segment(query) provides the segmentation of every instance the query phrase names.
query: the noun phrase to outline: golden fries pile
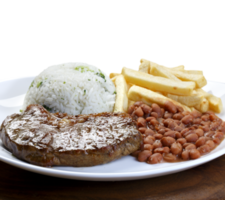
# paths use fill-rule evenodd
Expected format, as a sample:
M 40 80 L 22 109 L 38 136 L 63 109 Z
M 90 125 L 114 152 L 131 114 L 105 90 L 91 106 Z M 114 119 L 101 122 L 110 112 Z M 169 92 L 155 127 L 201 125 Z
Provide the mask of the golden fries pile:
M 205 112 L 210 110 L 214 112 L 219 113 L 222 111 L 223 107 L 221 99 L 213 95 L 206 92 L 201 88 L 207 84 L 207 82 L 202 71 L 194 70 L 185 70 L 183 64 L 177 67 L 171 68 L 166 67 L 144 59 L 141 59 L 139 69 L 138 71 L 124 67 L 122 70 L 121 74 L 115 73 L 111 73 L 110 76 L 116 87 L 116 94 L 117 92 L 116 102 L 114 108 L 114 112 L 127 112 L 129 106 L 133 103 L 137 101 L 142 101 L 150 105 L 153 103 L 157 103 L 163 107 L 166 101 L 170 101 L 176 105 L 183 108 L 186 111 L 191 111 L 195 109 L 201 112 Z

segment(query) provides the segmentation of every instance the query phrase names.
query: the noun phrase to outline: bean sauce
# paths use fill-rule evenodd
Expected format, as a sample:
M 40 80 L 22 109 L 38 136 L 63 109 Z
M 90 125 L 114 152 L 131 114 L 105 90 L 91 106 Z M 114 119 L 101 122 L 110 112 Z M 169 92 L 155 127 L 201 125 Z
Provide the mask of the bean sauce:
M 142 133 L 143 144 L 141 148 L 132 154 L 133 156 L 137 157 L 138 161 L 153 164 L 159 163 L 163 161 L 170 162 L 182 161 L 196 159 L 210 152 L 218 145 L 219 145 L 224 138 L 225 130 L 225 123 L 217 116 L 212 112 L 201 113 L 195 110 L 191 112 L 188 112 L 170 102 L 166 102 L 162 109 L 158 104 L 154 103 L 150 106 L 140 101 L 130 106 L 129 113 L 137 123 L 138 129 Z

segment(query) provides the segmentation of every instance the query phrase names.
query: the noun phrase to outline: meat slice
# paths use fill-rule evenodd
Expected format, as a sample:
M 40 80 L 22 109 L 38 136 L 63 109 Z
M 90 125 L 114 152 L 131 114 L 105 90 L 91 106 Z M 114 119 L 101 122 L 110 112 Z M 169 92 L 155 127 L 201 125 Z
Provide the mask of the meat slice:
M 49 113 L 46 109 L 36 103 L 28 106 L 26 110 L 21 114 L 14 114 L 6 118 L 3 122 L 0 129 L 0 136 L 5 147 L 17 157 L 30 163 L 42 166 L 52 166 L 57 165 L 81 167 L 82 166 L 93 166 L 109 162 L 113 160 L 129 154 L 139 149 L 141 142 L 141 135 L 137 129 L 135 123 L 128 114 L 120 113 L 106 113 L 72 116 L 60 113 Z

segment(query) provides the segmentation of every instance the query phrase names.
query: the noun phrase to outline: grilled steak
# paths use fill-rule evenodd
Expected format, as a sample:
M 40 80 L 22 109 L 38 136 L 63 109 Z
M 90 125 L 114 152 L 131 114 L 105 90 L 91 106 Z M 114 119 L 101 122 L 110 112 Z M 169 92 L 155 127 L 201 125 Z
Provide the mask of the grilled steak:
M 34 104 L 28 106 L 26 110 L 21 114 L 14 114 L 6 118 L 3 122 L 0 129 L 0 136 L 5 147 L 17 157 L 30 163 L 42 166 L 52 166 L 56 165 L 73 166 L 79 167 L 84 166 L 93 166 L 109 162 L 113 160 L 129 154 L 135 151 L 140 147 L 141 141 L 141 136 L 134 122 L 128 114 L 120 113 L 106 113 L 72 116 L 60 113 L 50 113 L 40 105 Z

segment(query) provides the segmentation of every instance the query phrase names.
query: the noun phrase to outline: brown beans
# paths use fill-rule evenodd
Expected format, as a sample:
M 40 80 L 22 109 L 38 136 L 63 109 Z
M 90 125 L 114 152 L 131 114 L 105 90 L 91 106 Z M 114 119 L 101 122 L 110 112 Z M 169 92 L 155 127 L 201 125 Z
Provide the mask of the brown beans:
M 165 153 L 169 153 L 170 151 L 169 147 L 160 147 L 155 149 L 154 148 L 154 153 L 161 153 L 161 154 Z
M 153 135 L 155 136 L 155 139 L 160 139 L 164 136 L 163 135 L 158 133 L 158 134 Z
M 145 131 L 145 135 L 152 135 L 152 136 L 156 133 L 154 131 L 150 129 L 146 129 Z
M 190 130 L 188 131 L 182 135 L 184 136 L 182 137 L 185 137 L 191 134 L 195 133 L 195 131 L 194 130 Z
M 149 106 L 145 104 L 142 104 L 141 107 L 145 115 L 146 114 L 150 114 L 152 110 L 153 109 Z
M 208 125 L 204 125 L 203 127 L 202 125 L 202 129 L 204 132 L 208 132 L 210 130 Z
M 216 132 L 213 136 L 213 138 L 219 138 L 217 139 L 221 140 L 225 137 L 224 136 L 222 132 Z
M 137 125 L 140 127 L 146 127 L 147 125 L 146 121 L 143 117 L 139 117 L 137 120 Z
M 192 115 L 189 114 L 189 115 L 184 116 L 181 120 L 181 122 L 187 125 L 188 124 L 192 123 L 193 119 Z
M 177 141 L 178 142 L 182 145 L 186 143 L 187 142 L 185 138 L 178 138 Z
M 189 160 L 189 152 L 190 151 L 186 150 L 182 152 L 181 156 L 183 160 Z
M 182 113 L 177 113 L 173 115 L 173 119 L 176 119 L 181 120 L 184 116 L 183 117 Z
M 195 148 L 197 147 L 193 144 L 186 143 L 189 145 L 185 146 L 184 144 L 185 150 L 197 149 Z
M 210 131 L 204 134 L 206 137 L 211 137 L 216 133 L 214 131 Z
M 158 133 L 163 134 L 165 133 L 165 127 L 164 129 L 160 129 L 158 132 Z
M 168 113 L 167 110 L 164 114 L 164 117 L 165 119 L 172 118 L 173 114 L 172 113 Z
M 162 107 L 161 110 L 161 117 L 164 116 L 165 111 Z
M 153 144 L 155 140 L 154 137 L 150 136 L 147 136 L 144 140 L 144 144 Z
M 175 136 L 176 132 L 174 131 L 167 131 L 164 135 L 165 137 L 169 136 L 173 138 L 175 138 Z
M 220 123 L 218 122 L 212 122 L 210 125 L 210 130 L 215 131 L 220 125 Z
M 214 149 L 215 145 L 215 144 L 212 140 L 208 140 L 207 142 L 206 140 L 206 146 L 207 144 L 210 148 L 210 150 Z
M 128 108 L 128 113 L 131 114 L 134 112 L 135 107 L 136 106 L 132 105 Z
M 142 133 L 146 133 L 144 132 L 148 129 L 144 127 L 140 127 L 140 128 L 137 129 Z
M 156 119 L 153 119 L 149 122 L 154 126 L 158 124 L 159 124 L 159 123 Z
M 206 138 L 204 137 L 200 137 L 196 142 L 196 146 L 199 147 L 205 144 L 206 142 Z
M 200 152 L 196 149 L 192 149 L 189 151 L 189 155 L 190 159 L 196 159 L 200 157 L 201 156 Z
M 166 101 L 164 105 L 165 109 L 165 110 L 169 111 L 169 112 L 174 114 L 177 113 L 177 108 L 172 102 L 168 101 Z
M 176 131 L 175 133 L 175 137 L 178 138 L 182 138 L 182 137 L 181 133 Z
M 200 118 L 202 115 L 199 111 L 195 110 L 190 113 L 194 118 Z
M 180 132 L 184 129 L 180 126 L 176 126 L 174 129 L 174 131 L 176 131 Z
M 160 140 L 156 140 L 153 144 L 153 149 L 162 147 L 162 144 Z
M 188 133 L 189 129 L 190 128 L 186 128 L 181 131 L 182 136 L 184 136 L 187 131 Z
M 145 104 L 141 101 L 138 101 L 133 104 L 135 107 L 139 107 L 143 104 Z
M 156 164 L 162 161 L 163 157 L 161 153 L 155 153 L 151 155 L 148 160 L 148 163 L 152 164 Z
M 202 121 L 201 118 L 197 118 L 193 119 L 193 124 L 201 124 Z
M 169 122 L 168 127 L 169 128 L 172 130 L 174 130 L 174 129 L 177 125 L 174 121 L 170 121 L 172 122 Z
M 223 122 L 222 123 L 218 129 L 218 131 L 220 131 L 224 133 L 225 135 L 225 121 Z
M 175 141 L 175 139 L 171 137 L 163 137 L 161 140 L 161 141 L 164 147 L 165 146 L 170 147 Z
M 161 109 L 158 105 L 158 104 L 153 103 L 152 106 L 152 111 L 156 113 L 157 113 L 158 117 L 159 117 L 163 116 L 161 114 Z
M 151 112 L 151 116 L 155 118 L 158 118 L 158 114 L 155 112 Z
M 174 121 L 170 118 L 167 119 L 163 121 L 165 127 L 168 127 L 170 122 Z
M 198 135 L 194 133 L 188 135 L 184 138 L 188 141 L 186 142 L 196 142 L 198 139 Z
M 146 121 L 149 122 L 153 119 L 155 119 L 155 117 L 148 117 L 147 116 Z
M 204 121 L 209 121 L 209 115 L 206 114 L 206 115 L 201 116 L 201 119 Z
M 136 122 L 138 129 L 142 135 L 143 143 L 139 150 L 135 151 L 132 155 L 137 157 L 138 160 L 142 162 L 146 162 L 150 164 L 160 163 L 163 159 L 168 162 L 173 162 L 181 159 L 184 160 L 196 159 L 214 149 L 224 139 L 225 129 L 225 122 L 224 122 L 212 112 L 201 113 L 197 111 L 188 112 L 168 101 L 165 104 L 163 109 L 158 104 L 147 105 L 142 102 L 137 102 L 128 108 L 128 112 Z
M 200 137 L 204 135 L 204 134 L 203 130 L 198 128 L 198 129 L 195 130 L 195 133 Z
M 144 150 L 149 150 L 149 151 L 153 150 L 153 145 L 149 144 L 144 144 Z
M 182 153 L 182 145 L 178 142 L 174 142 L 171 146 L 171 151 L 174 155 L 178 155 Z
M 152 153 L 152 152 L 148 150 L 145 150 L 143 151 L 138 154 L 138 161 L 143 162 L 147 160 L 150 155 L 151 157 Z
M 173 162 L 177 160 L 177 158 L 174 154 L 170 153 L 167 153 L 163 155 L 163 159 L 166 161 L 171 162 Z
M 203 145 L 200 147 L 198 149 L 200 153 L 201 154 L 205 154 L 209 152 L 210 152 L 210 146 L 206 144 L 204 145 Z
M 213 142 L 217 145 L 219 145 L 221 141 L 217 138 L 213 138 Z
M 138 107 L 134 112 L 136 116 L 137 114 L 138 117 L 142 117 L 144 114 L 144 113 L 141 108 L 142 107 Z

